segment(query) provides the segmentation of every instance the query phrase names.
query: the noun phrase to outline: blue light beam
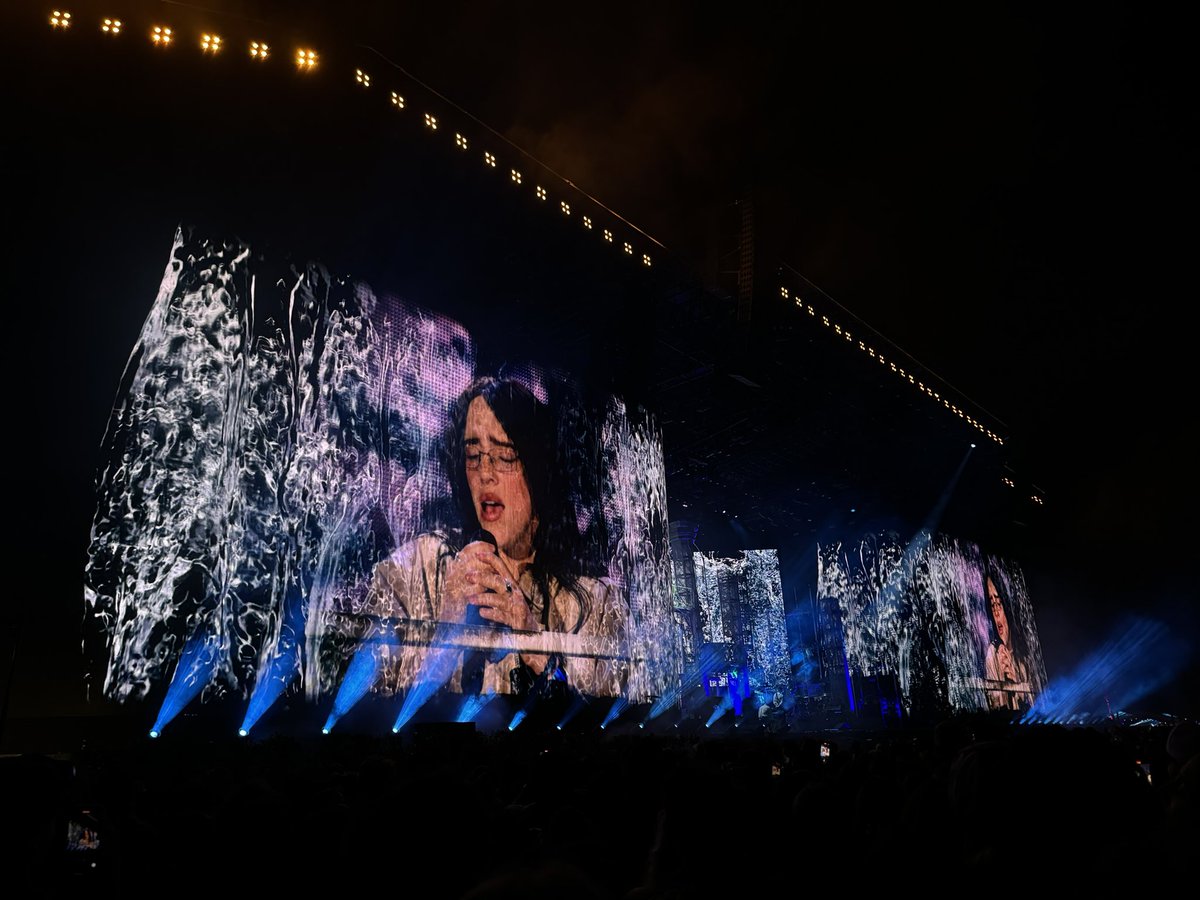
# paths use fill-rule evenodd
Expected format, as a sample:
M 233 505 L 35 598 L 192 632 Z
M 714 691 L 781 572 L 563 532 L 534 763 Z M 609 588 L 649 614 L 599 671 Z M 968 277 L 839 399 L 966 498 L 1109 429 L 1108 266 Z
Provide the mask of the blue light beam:
M 1121 709 L 1134 704 L 1171 681 L 1187 665 L 1191 650 L 1186 640 L 1158 620 L 1130 616 L 1119 623 L 1107 641 L 1082 661 L 1071 674 L 1052 680 L 1023 717 L 1022 722 L 1068 722 L 1074 717 L 1105 718 L 1109 709 Z
M 629 705 L 628 699 L 619 695 L 613 702 L 600 727 L 605 728 L 620 716 L 621 714 Z
M 216 668 L 220 650 L 219 639 L 216 635 L 205 635 L 195 634 L 185 645 L 163 702 L 151 731 L 151 735 L 157 737 L 167 725 L 208 685 Z
M 340 685 L 332 710 L 323 728 L 323 732 L 328 734 L 336 722 L 346 714 L 370 689 L 378 676 L 379 664 L 376 645 L 369 641 L 364 641 L 357 650 Z
M 238 731 L 248 733 L 260 718 L 274 703 L 300 671 L 301 659 L 301 648 L 304 637 L 304 603 L 299 589 L 293 586 L 285 600 L 283 617 L 274 648 L 262 656 L 255 684 L 244 719 Z

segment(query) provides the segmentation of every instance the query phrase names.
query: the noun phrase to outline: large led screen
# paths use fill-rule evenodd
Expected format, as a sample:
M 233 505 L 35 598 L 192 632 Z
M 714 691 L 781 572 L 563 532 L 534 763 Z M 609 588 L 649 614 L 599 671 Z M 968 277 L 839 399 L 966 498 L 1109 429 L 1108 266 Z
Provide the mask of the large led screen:
M 1046 676 L 1030 598 L 1019 566 L 980 550 L 979 546 L 942 535 L 920 534 L 905 545 L 893 534 L 873 536 L 856 543 L 832 543 L 818 546 L 818 592 L 824 603 L 839 610 L 847 673 L 862 678 L 890 677 L 898 687 L 899 701 L 907 708 L 950 708 L 960 710 L 1028 710 L 1046 683 Z
M 650 415 L 538 361 L 535 350 L 484 369 L 479 337 L 449 316 L 308 261 L 290 261 L 228 236 L 181 227 L 172 243 L 161 283 L 128 361 L 107 428 L 86 571 L 86 606 L 106 696 L 122 701 L 145 697 L 167 683 L 189 682 L 196 693 L 270 698 L 289 688 L 313 700 L 358 690 L 421 698 L 435 691 L 484 695 L 519 693 L 549 679 L 585 695 L 648 699 L 678 680 L 661 438 Z

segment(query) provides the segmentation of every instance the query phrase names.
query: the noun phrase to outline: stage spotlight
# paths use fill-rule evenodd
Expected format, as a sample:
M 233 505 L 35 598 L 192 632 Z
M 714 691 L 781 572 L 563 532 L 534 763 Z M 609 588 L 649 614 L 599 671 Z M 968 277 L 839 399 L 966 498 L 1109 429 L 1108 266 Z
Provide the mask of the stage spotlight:
M 219 52 L 222 44 L 222 40 L 219 36 L 206 33 L 202 34 L 201 43 L 202 52 L 215 54 Z
M 249 48 L 249 53 L 251 57 L 258 61 L 263 61 L 268 57 L 269 51 L 269 46 L 265 43 L 261 43 L 257 41 L 251 41 Z
M 364 87 L 370 87 L 371 79 L 369 74 L 360 69 L 355 69 L 355 76 L 356 82 L 360 84 Z
M 588 229 L 592 229 L 592 220 L 587 216 L 583 216 L 583 223 L 584 227 Z
M 526 710 L 522 709 L 523 710 L 518 710 L 509 724 L 507 729 L 511 732 L 523 721 L 527 714 Z
M 122 26 L 122 22 L 118 19 L 104 18 L 102 24 L 101 29 L 104 32 L 114 36 L 120 33 Z
M 399 109 L 405 109 L 405 98 L 392 90 L 391 95 L 391 103 Z
M 641 721 L 638 725 L 639 730 L 640 729 L 644 729 L 646 723 L 642 722 Z
M 556 726 L 555 726 L 557 730 L 562 731 L 564 727 L 560 724 L 556 724 Z
M 173 33 L 171 28 L 163 26 L 154 26 L 151 33 L 151 39 L 156 45 L 163 46 L 167 46 L 171 44 L 173 39 Z
M 243 728 L 238 728 L 238 735 L 241 737 L 247 737 L 249 732 Z
M 651 266 L 651 259 L 648 254 L 643 254 L 642 259 L 644 265 L 648 267 Z
M 149 733 L 149 737 L 152 739 L 157 739 L 159 736 L 159 732 L 156 730 L 151 730 Z
M 972 442 L 970 445 L 971 450 L 976 448 L 976 444 Z
M 624 242 L 623 248 L 626 253 L 632 255 L 633 251 L 631 244 L 627 242 Z
M 393 734 L 398 734 L 400 729 L 399 730 L 399 726 L 393 726 L 391 730 Z
M 437 118 L 427 112 L 424 116 L 424 122 L 426 126 L 432 130 L 437 130 Z
M 565 215 L 570 215 L 570 207 L 568 203 L 564 201 L 560 201 L 560 207 L 562 211 Z
M 511 168 L 511 179 L 514 183 L 518 184 L 522 184 L 522 174 L 517 170 Z
M 49 20 L 52 27 L 65 29 L 71 26 L 71 12 L 63 11 L 53 10 Z
M 545 189 L 540 186 L 536 186 L 536 193 L 537 197 L 541 200 L 547 200 L 547 193 Z
M 317 55 L 313 50 L 301 48 L 297 50 L 296 59 L 297 67 L 303 70 L 308 70 L 314 68 L 318 60 Z
M 613 240 L 613 236 L 611 231 L 607 229 L 604 229 L 603 234 L 605 241 L 611 243 Z
M 484 156 L 485 164 L 493 168 L 497 165 L 496 158 L 492 153 L 485 151 Z

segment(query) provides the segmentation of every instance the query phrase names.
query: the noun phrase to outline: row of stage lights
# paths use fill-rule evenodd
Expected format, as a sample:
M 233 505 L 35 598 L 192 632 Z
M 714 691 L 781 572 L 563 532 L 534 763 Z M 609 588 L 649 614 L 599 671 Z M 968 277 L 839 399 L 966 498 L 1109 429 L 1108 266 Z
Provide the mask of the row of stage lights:
M 463 709 L 456 721 L 460 723 L 473 723 L 493 696 L 489 695 L 477 698 L 464 698 Z M 619 719 L 629 706 L 628 700 L 619 696 L 613 702 L 603 720 L 596 728 L 602 732 Z M 554 727 L 559 732 L 566 730 L 584 704 L 579 701 L 571 706 Z M 524 708 L 517 710 L 510 719 L 506 727 L 509 732 L 514 731 L 528 716 L 531 710 L 528 703 Z M 172 719 L 161 717 L 148 732 L 148 738 L 158 739 Z M 333 734 L 338 718 L 332 714 L 319 731 L 324 735 Z M 255 723 L 246 720 L 237 730 L 237 735 L 242 738 L 248 738 Z M 719 705 L 705 727 L 710 727 L 713 721 L 726 711 Z M 637 728 L 644 731 L 647 722 L 656 716 L 651 713 L 646 718 L 636 722 Z M 403 727 L 398 723 L 390 729 L 393 734 L 399 734 Z M 674 727 L 679 728 L 677 722 Z
M 580 215 L 579 219 L 584 229 L 590 231 L 598 230 L 606 243 L 613 244 L 621 243 L 625 255 L 638 256 L 631 242 L 618 240 L 612 229 L 606 228 L 596 229 L 591 215 Z M 310 71 L 318 66 L 319 55 L 310 48 L 297 48 L 294 58 L 297 70 Z M 153 25 L 149 33 L 151 43 L 164 48 L 172 45 L 176 39 L 173 30 L 165 25 Z M 224 49 L 224 40 L 218 35 L 206 32 L 201 34 L 198 44 L 201 52 L 207 55 L 216 55 Z M 70 11 L 53 10 L 49 18 L 50 27 L 62 30 L 71 27 L 73 20 Z M 256 61 L 263 63 L 271 53 L 270 46 L 265 42 L 249 41 L 247 54 Z M 121 20 L 113 18 L 103 18 L 99 27 L 106 35 L 117 36 L 122 33 L 124 26 Z M 355 83 L 365 90 L 372 87 L 371 75 L 359 67 L 354 70 Z M 390 90 L 390 104 L 398 110 L 406 110 L 405 96 Z M 490 168 L 499 168 L 497 155 L 485 149 L 482 156 L 483 165 Z M 466 135 L 455 132 L 455 146 L 462 151 L 468 151 L 471 141 Z M 439 119 L 431 113 L 424 113 L 424 126 L 431 131 L 439 130 Z M 523 184 L 525 176 L 520 170 L 510 167 L 510 182 L 519 186 Z M 540 202 L 549 202 L 549 192 L 542 185 L 535 185 L 535 195 Z M 560 200 L 559 211 L 565 217 L 572 217 L 571 204 L 566 200 Z M 650 267 L 653 261 L 648 253 L 640 253 L 643 266 Z
M 877 361 L 904 380 L 935 401 L 940 401 L 943 407 L 957 415 L 977 430 L 1003 447 L 1004 440 L 962 409 L 911 373 L 862 340 L 857 340 L 858 349 Z M 786 286 L 780 286 L 781 298 L 793 301 L 795 306 L 815 318 L 818 314 L 812 305 L 806 302 L 797 294 L 793 296 Z M 824 326 L 833 329 L 834 333 L 852 344 L 856 343 L 850 330 L 833 321 L 827 315 L 819 314 Z
M 1004 439 L 936 391 L 913 374 L 894 361 L 888 360 L 882 352 L 878 352 L 864 341 L 857 340 L 858 349 L 888 368 L 895 374 L 944 407 L 961 418 L 974 428 L 1002 447 L 1005 443 Z M 818 314 L 814 307 L 797 294 L 793 294 L 786 286 L 780 286 L 780 292 L 783 299 L 792 301 L 795 306 L 815 318 Z M 832 320 L 827 315 L 819 314 L 824 327 L 831 328 L 834 333 L 852 344 L 856 343 L 851 332 Z M 1037 506 L 1044 506 L 1046 500 L 1039 493 L 1029 495 L 1029 500 Z M 1008 488 L 1016 488 L 1015 482 L 1006 476 L 1001 479 Z
M 153 25 L 149 32 L 149 39 L 154 45 L 165 48 L 175 44 L 175 34 L 171 27 L 164 25 Z M 203 32 L 198 39 L 198 46 L 204 54 L 214 55 L 222 51 L 225 45 L 222 37 L 213 33 Z M 297 48 L 295 59 L 298 69 L 310 69 L 316 66 L 318 59 L 316 52 L 306 48 Z M 68 11 L 52 10 L 49 19 L 50 26 L 61 31 L 70 28 L 73 23 L 72 14 Z M 123 21 L 115 18 L 105 17 L 100 22 L 100 30 L 109 36 L 116 37 L 123 33 L 125 27 Z M 266 42 L 250 41 L 248 45 L 248 55 L 256 61 L 265 61 L 271 53 L 270 47 Z

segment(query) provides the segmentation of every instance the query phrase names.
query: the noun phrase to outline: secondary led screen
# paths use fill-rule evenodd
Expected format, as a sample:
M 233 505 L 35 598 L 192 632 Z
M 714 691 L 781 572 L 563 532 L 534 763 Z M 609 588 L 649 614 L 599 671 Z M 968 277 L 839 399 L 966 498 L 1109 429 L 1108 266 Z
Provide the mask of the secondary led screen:
M 710 553 L 693 553 L 701 639 L 693 642 L 728 647 L 724 657 L 728 662 L 748 667 L 753 688 L 768 693 L 789 690 L 790 675 L 787 633 L 778 555 L 776 549 L 742 551 L 738 557 L 722 558 Z
M 1031 603 L 1020 568 L 967 542 L 923 532 L 907 545 L 892 535 L 873 536 L 856 544 L 836 543 L 818 546 L 818 591 L 824 606 L 836 607 L 840 620 L 846 669 L 852 677 L 892 680 L 897 687 L 897 700 L 910 710 L 916 707 L 930 708 L 1027 710 L 1045 685 L 1046 676 Z

